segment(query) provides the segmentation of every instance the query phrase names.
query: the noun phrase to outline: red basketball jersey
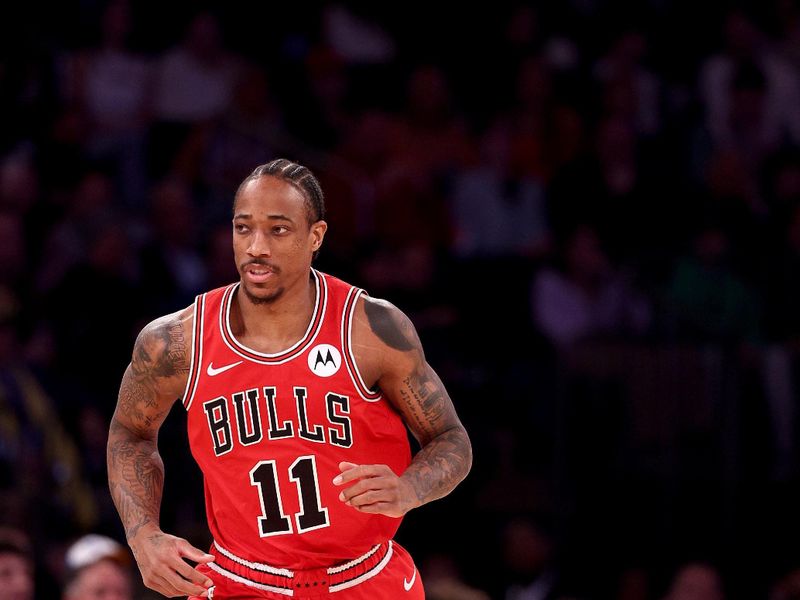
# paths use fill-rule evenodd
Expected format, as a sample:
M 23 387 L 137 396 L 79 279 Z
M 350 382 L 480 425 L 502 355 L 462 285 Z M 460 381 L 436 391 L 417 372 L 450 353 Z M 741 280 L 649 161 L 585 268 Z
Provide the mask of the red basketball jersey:
M 350 343 L 352 319 L 356 301 L 363 291 L 331 276 L 312 270 L 317 297 L 311 320 L 303 339 L 277 355 L 258 352 L 241 345 L 232 334 L 229 317 L 239 283 L 202 294 L 195 301 L 192 361 L 184 400 L 191 451 L 204 475 L 207 518 L 217 549 L 253 562 L 266 563 L 290 569 L 312 568 L 339 563 L 360 555 L 394 536 L 402 519 L 361 513 L 338 500 L 342 488 L 333 484 L 341 460 L 359 464 L 386 464 L 398 475 L 410 464 L 410 444 L 400 414 L 379 394 L 368 389 L 358 371 Z

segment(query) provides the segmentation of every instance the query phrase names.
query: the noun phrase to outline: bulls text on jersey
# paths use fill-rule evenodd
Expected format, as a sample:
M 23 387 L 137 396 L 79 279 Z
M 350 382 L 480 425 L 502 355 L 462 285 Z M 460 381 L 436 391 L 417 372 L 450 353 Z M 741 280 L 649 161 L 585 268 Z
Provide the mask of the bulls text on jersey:
M 328 443 L 348 449 L 353 444 L 351 421 L 349 416 L 350 404 L 348 397 L 331 392 L 325 394 L 327 424 L 309 423 L 307 415 L 307 389 L 299 386 L 293 387 L 296 411 L 290 415 L 277 415 L 276 400 L 277 390 L 273 385 L 233 393 L 230 397 L 220 396 L 203 403 L 215 455 L 220 456 L 233 450 L 237 442 L 244 446 L 260 443 L 265 437 L 271 441 L 298 436 L 311 442 Z

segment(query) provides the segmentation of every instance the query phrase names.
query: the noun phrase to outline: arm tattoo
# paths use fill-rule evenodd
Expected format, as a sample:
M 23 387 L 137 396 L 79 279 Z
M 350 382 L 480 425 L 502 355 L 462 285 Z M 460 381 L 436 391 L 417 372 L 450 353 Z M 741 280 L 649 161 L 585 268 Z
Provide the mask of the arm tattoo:
M 152 523 L 158 525 L 164 478 L 164 467 L 157 448 L 157 432 L 177 394 L 171 392 L 180 388 L 188 373 L 187 351 L 181 320 L 172 318 L 158 320 L 145 328 L 136 341 L 131 363 L 123 377 L 116 410 L 110 427 L 107 454 L 110 491 L 130 541 L 143 526 Z
M 400 389 L 400 395 L 408 410 L 406 414 L 410 413 L 416 425 L 414 429 L 426 437 L 431 437 L 441 429 L 440 424 L 447 416 L 444 412 L 450 400 L 445 397 L 445 392 L 442 384 L 430 369 L 425 369 L 403 380 L 403 385 Z
M 164 384 L 188 375 L 188 360 L 182 325 L 180 321 L 160 323 L 158 321 L 144 329 L 137 340 L 129 369 L 124 375 L 118 401 L 118 410 L 138 429 L 149 432 L 165 413 L 156 410 L 159 403 L 160 389 Z
M 403 476 L 409 479 L 416 492 L 418 500 L 423 503 L 445 496 L 465 477 L 471 468 L 472 452 L 468 435 L 456 416 L 455 411 L 443 385 L 433 370 L 426 364 L 421 370 L 403 380 L 400 395 L 405 405 L 404 413 L 413 417 L 412 429 L 420 436 L 423 447 Z
M 415 367 L 412 373 L 402 378 L 396 389 L 395 402 L 422 446 L 403 476 L 412 485 L 421 504 L 440 498 L 448 494 L 470 471 L 472 460 L 471 445 L 466 431 L 457 416 L 454 408 L 442 382 L 425 360 L 422 346 L 411 321 L 401 312 L 395 309 L 389 304 L 380 300 L 366 299 L 364 306 L 370 327 L 374 334 L 390 348 L 406 353 L 413 353 Z
M 466 432 L 463 427 L 458 426 L 439 435 L 423 447 L 421 451 L 416 454 L 411 464 L 403 476 L 409 480 L 414 489 L 421 504 L 443 497 L 452 491 L 460 481 L 464 479 L 471 468 L 472 458 L 471 446 Z
M 158 524 L 159 508 L 162 495 L 164 475 L 163 464 L 158 454 L 155 442 L 139 439 L 116 421 L 113 421 L 109 438 L 108 459 L 109 483 L 111 494 L 121 518 L 128 539 L 133 538 L 141 527 L 149 523 Z

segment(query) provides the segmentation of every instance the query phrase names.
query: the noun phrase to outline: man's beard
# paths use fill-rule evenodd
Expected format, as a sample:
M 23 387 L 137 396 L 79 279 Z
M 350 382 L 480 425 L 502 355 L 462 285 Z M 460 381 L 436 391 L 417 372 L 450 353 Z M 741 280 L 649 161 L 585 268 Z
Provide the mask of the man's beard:
M 283 292 L 283 288 L 280 288 L 273 293 L 267 296 L 256 296 L 244 284 L 240 286 L 249 300 L 254 304 L 257 305 L 269 304 L 275 301 Z

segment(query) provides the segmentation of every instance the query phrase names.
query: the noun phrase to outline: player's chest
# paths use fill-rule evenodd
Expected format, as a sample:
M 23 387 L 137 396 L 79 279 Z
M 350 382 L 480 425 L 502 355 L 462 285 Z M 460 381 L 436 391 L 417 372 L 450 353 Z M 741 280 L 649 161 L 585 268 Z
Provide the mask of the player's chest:
M 359 411 L 359 403 L 354 400 L 354 392 L 346 385 L 336 385 L 336 380 L 303 384 L 299 381 L 294 384 L 286 380 L 281 384 L 265 380 L 251 381 L 223 390 L 219 389 L 211 394 L 203 394 L 196 399 L 193 413 L 190 417 L 190 433 L 199 441 L 206 439 L 217 457 L 241 447 L 284 442 L 328 444 L 344 448 L 352 447 L 354 431 L 353 421 Z

